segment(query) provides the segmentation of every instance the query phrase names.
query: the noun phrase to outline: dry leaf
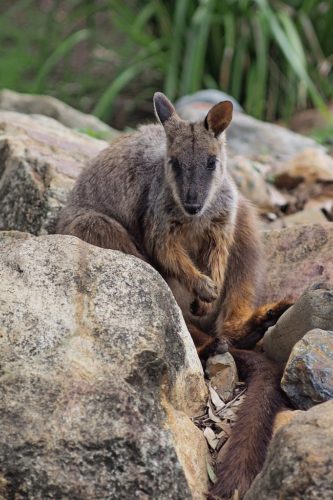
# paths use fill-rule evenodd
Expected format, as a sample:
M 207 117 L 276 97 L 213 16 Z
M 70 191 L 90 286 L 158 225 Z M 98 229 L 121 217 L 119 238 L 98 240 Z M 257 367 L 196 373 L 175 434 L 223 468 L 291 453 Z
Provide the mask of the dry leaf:
M 222 419 L 228 420 L 232 422 L 235 422 L 237 419 L 237 415 L 229 408 L 227 409 L 226 409 L 222 416 L 224 418 Z
M 218 443 L 218 440 L 214 432 L 210 427 L 206 427 L 204 431 L 204 435 L 210 447 L 211 447 L 214 451 Z
M 223 430 L 218 434 L 216 436 L 219 440 L 225 437 L 226 438 L 228 437 L 224 430 Z M 219 425 L 220 427 L 220 424 Z
M 212 483 L 216 483 L 217 479 L 217 477 L 215 473 L 213 468 L 210 463 L 206 460 L 206 465 L 207 471 L 209 478 Z
M 217 416 L 215 415 L 210 403 L 209 402 L 208 411 L 208 415 L 210 419 L 211 420 L 216 423 L 218 423 L 222 420 Z
M 221 422 L 219 425 L 220 428 L 224 430 L 222 432 L 226 434 L 229 437 L 231 433 L 231 425 L 225 422 Z M 220 436 L 221 432 L 218 436 L 219 438 Z
M 209 383 L 209 389 L 211 400 L 215 407 L 217 411 L 219 411 L 226 406 L 224 402 L 222 400 L 217 393 Z

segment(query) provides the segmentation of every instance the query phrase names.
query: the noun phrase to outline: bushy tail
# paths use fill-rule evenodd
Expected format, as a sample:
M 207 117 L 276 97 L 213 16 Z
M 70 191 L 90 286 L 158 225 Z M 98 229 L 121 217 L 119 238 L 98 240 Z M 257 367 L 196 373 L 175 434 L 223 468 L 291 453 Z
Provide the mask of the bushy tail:
M 280 388 L 281 370 L 275 363 L 269 360 L 262 354 L 256 352 L 237 349 L 229 349 L 235 359 L 240 377 L 247 382 L 248 386 L 245 400 L 238 412 L 238 417 L 227 443 L 221 450 L 217 465 L 217 480 L 208 497 L 210 500 L 217 499 L 230 499 L 237 489 L 240 499 L 249 488 L 256 475 L 260 472 L 264 462 L 268 445 L 271 439 L 274 420 L 277 413 L 286 408 L 286 402 Z

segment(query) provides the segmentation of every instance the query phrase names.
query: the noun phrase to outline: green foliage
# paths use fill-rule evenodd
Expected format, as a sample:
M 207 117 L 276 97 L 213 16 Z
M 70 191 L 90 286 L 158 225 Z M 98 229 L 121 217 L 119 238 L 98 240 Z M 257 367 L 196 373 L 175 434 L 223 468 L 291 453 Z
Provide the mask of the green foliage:
M 333 145 L 333 124 L 332 122 L 327 124 L 327 126 L 320 128 L 314 129 L 311 133 L 311 137 L 317 141 L 318 142 L 332 149 Z
M 310 1 L 269 2 L 265 0 L 177 0 L 166 2 L 152 0 L 144 3 L 151 15 L 145 19 L 146 25 L 140 27 L 146 35 L 140 39 L 128 26 L 135 26 L 136 10 L 126 12 L 126 20 L 122 8 L 118 2 L 111 2 L 111 6 L 118 4 L 115 14 L 118 27 L 125 30 L 133 45 L 148 50 L 152 42 L 149 35 L 160 41 L 161 50 L 157 57 L 147 62 L 152 69 L 160 71 L 163 79 L 165 92 L 171 98 L 190 93 L 207 86 L 224 90 L 240 101 L 249 113 L 259 118 L 287 118 L 298 109 L 306 107 L 310 102 L 325 112 L 325 99 L 331 98 L 333 93 L 332 86 L 327 84 L 328 77 L 332 80 L 331 61 L 333 56 L 331 43 L 316 35 L 317 25 L 327 33 L 327 28 L 322 19 L 326 17 L 329 23 L 333 18 L 333 5 L 327 2 Z M 163 28 L 157 13 L 163 6 L 165 15 Z M 137 2 L 138 11 L 143 2 Z M 166 34 L 165 27 L 169 30 Z
M 333 21 L 333 2 L 320 0 L 129 0 L 73 0 L 61 1 L 3 0 L 3 11 L 0 15 L 0 86 L 27 92 L 50 93 L 84 110 L 93 110 L 97 116 L 109 121 L 120 97 L 131 96 L 127 101 L 127 111 L 142 110 L 154 90 L 162 88 L 171 99 L 205 88 L 219 88 L 233 95 L 244 107 L 247 112 L 259 118 L 273 119 L 290 117 L 296 110 L 303 109 L 312 104 L 322 110 L 333 94 L 333 39 L 331 32 Z

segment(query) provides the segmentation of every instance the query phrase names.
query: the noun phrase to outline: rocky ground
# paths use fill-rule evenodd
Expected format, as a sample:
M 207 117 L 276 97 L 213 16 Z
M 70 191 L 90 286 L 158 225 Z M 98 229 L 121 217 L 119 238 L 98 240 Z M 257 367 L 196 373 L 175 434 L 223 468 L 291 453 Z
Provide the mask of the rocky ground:
M 238 379 L 235 365 L 229 353 L 211 358 L 207 364 L 205 377 L 185 324 L 166 284 L 152 267 L 120 253 L 92 247 L 72 237 L 52 235 L 55 218 L 82 167 L 108 143 L 90 136 L 102 132 L 109 141 L 116 135 L 107 126 L 52 99 L 0 93 L 0 329 L 1 357 L 0 498 L 69 498 L 73 499 L 108 498 L 204 499 L 210 482 L 215 480 L 212 460 L 227 440 L 239 406 L 246 397 L 246 387 Z M 322 146 L 287 129 L 258 121 L 238 111 L 228 134 L 229 167 L 241 191 L 257 205 L 261 214 L 267 267 L 263 302 L 289 297 L 296 302 L 267 333 L 262 344 L 271 357 L 287 363 L 281 386 L 298 410 L 284 416 L 273 439 L 264 468 L 247 494 L 245 499 L 331 498 L 333 494 L 331 471 L 333 412 L 333 382 L 333 159 Z M 206 113 L 207 104 L 201 103 L 179 110 L 184 116 L 199 117 Z

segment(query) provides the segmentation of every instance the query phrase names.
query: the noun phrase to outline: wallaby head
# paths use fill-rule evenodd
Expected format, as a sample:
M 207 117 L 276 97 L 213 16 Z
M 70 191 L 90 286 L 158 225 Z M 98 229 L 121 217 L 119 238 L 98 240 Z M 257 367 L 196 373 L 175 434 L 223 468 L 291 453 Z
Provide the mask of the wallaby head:
M 157 92 L 154 97 L 155 114 L 163 126 L 167 137 L 167 150 L 165 166 L 166 179 L 170 186 L 174 198 L 185 214 L 189 216 L 200 216 L 213 198 L 216 192 L 223 182 L 225 167 L 224 138 L 223 133 L 231 121 L 233 107 L 231 101 L 224 101 L 217 104 L 209 111 L 204 121 L 195 123 L 190 123 L 180 119 L 171 103 L 164 94 Z

